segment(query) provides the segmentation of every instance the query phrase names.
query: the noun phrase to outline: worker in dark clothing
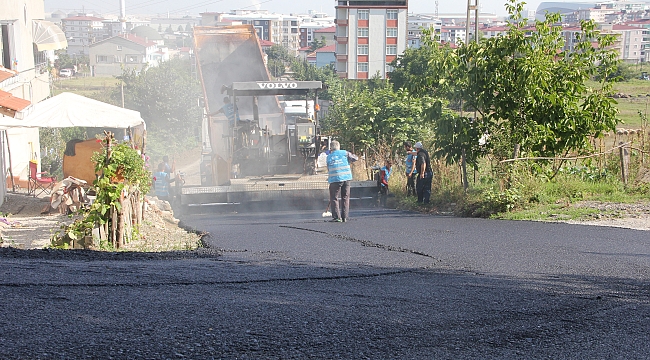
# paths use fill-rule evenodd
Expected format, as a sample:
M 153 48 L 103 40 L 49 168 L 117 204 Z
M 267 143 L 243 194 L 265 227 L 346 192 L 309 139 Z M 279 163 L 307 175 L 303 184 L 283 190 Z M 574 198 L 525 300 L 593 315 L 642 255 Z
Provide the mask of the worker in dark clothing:
M 415 165 L 416 159 L 417 159 L 416 152 L 413 148 L 410 141 L 405 141 L 403 144 L 407 154 L 405 161 L 407 182 L 406 189 L 407 196 L 416 196 L 416 191 L 415 180 L 417 176 L 417 169 Z
M 423 204 L 428 204 L 430 200 L 433 172 L 430 163 L 429 153 L 424 149 L 421 142 L 416 142 L 415 147 L 417 152 L 416 167 L 418 173 L 417 180 L 416 189 L 418 197 L 418 203 Z

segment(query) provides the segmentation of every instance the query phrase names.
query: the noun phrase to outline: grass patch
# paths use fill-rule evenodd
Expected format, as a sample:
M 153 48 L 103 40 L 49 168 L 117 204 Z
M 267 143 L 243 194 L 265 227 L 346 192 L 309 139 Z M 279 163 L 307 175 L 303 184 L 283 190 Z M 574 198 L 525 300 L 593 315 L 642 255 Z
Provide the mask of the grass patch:
M 97 92 L 97 91 L 101 91 L 118 86 L 119 82 L 118 80 L 112 77 L 73 77 L 69 78 L 59 78 L 52 82 L 53 95 L 57 95 L 63 92 L 70 92 L 84 96 L 88 96 Z
M 590 218 L 594 218 L 595 215 L 603 213 L 597 209 L 580 207 L 569 207 L 564 204 L 540 204 L 529 208 L 511 212 L 502 213 L 492 216 L 494 218 L 509 220 L 541 220 L 545 221 L 562 220 L 580 220 Z

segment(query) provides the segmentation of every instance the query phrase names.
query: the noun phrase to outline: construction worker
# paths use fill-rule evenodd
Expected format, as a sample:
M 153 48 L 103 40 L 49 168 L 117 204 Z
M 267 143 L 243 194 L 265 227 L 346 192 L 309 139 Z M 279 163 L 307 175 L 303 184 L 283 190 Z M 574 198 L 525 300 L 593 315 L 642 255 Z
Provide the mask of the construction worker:
M 406 190 L 407 196 L 416 196 L 416 189 L 415 180 L 417 176 L 417 169 L 415 163 L 417 158 L 416 151 L 414 150 L 410 141 L 405 141 L 403 144 L 407 154 L 405 161 L 406 169 L 406 175 L 407 179 Z
M 357 156 L 345 150 L 340 150 L 340 143 L 334 139 L 331 143 L 331 151 L 327 158 L 329 190 L 330 202 L 332 210 L 332 220 L 329 222 L 344 222 L 348 221 L 350 193 L 350 182 L 352 178 L 350 163 L 358 160 Z M 342 204 L 341 209 L 339 206 L 339 193 L 341 196 Z
M 386 198 L 388 197 L 389 189 L 388 183 L 392 170 L 392 164 L 390 160 L 386 160 L 385 165 L 379 169 L 378 180 L 377 178 L 379 197 L 380 195 L 380 206 L 385 207 L 386 203 Z

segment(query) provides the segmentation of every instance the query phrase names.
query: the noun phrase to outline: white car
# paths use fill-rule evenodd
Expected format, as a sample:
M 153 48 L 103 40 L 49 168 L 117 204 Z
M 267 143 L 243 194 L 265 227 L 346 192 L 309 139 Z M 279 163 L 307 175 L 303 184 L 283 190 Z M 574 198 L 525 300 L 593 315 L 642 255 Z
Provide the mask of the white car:
M 61 69 L 59 75 L 62 77 L 70 77 L 74 74 L 73 73 L 72 69 Z

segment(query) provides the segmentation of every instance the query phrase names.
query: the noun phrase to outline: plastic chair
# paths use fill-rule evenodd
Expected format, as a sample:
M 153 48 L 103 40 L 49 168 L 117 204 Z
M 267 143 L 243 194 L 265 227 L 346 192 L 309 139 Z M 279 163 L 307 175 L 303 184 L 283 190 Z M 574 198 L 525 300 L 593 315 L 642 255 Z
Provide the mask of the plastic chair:
M 32 195 L 35 197 L 43 193 L 50 195 L 56 182 L 56 177 L 52 176 L 43 176 L 48 172 L 37 172 L 37 163 L 34 161 L 30 161 L 29 164 L 28 187 L 28 195 Z

